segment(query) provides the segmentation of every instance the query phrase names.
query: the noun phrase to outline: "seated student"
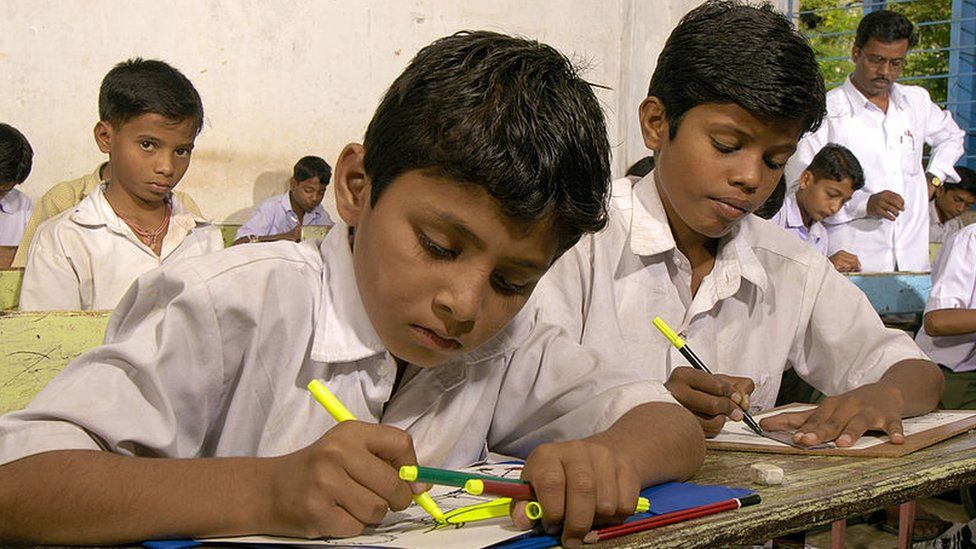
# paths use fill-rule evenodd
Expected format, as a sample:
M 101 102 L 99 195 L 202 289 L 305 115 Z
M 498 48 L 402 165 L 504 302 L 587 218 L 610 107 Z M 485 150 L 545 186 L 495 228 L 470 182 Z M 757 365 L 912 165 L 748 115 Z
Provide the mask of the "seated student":
M 208 222 L 190 212 L 172 192 L 188 168 L 194 141 L 202 125 L 203 111 L 198 93 L 187 78 L 163 61 L 134 59 L 118 64 L 103 78 L 99 98 L 99 121 L 95 129 L 95 140 L 101 151 L 110 155 L 110 177 L 75 207 L 41 223 L 31 244 L 20 297 L 21 310 L 82 310 L 113 309 L 135 278 L 151 269 L 185 258 L 223 249 L 220 232 Z
M 963 166 L 955 166 L 954 169 L 960 177 L 959 183 L 947 182 L 936 188 L 934 196 L 930 201 L 929 211 L 930 215 L 930 243 L 945 243 L 951 235 L 959 231 L 964 225 L 961 215 L 976 203 L 976 172 Z
M 321 205 L 332 174 L 331 167 L 321 158 L 314 156 L 305 156 L 295 164 L 292 176 L 289 181 L 289 191 L 266 200 L 259 205 L 245 224 L 241 226 L 236 235 L 234 245 L 249 242 L 264 242 L 280 240 L 300 241 L 302 226 L 333 226 L 334 222 Z
M 13 260 L 12 266 L 23 268 L 26 264 L 27 256 L 31 242 L 38 226 L 42 223 L 66 210 L 74 208 L 78 204 L 103 182 L 108 181 L 111 176 L 110 165 L 107 161 L 102 163 L 91 173 L 75 179 L 57 183 L 42 195 L 33 211 Z M 203 217 L 199 207 L 187 193 L 177 190 L 172 190 L 173 195 L 179 199 L 186 211 L 198 217 Z
M 821 222 L 838 211 L 864 183 L 863 171 L 856 157 L 845 147 L 829 142 L 814 157 L 800 177 L 798 187 L 794 193 L 785 197 L 783 206 L 770 221 L 794 234 L 824 256 L 828 255 L 828 232 Z M 857 256 L 840 249 L 828 258 L 839 272 L 861 271 Z
M 5 248 L 0 250 L 0 267 L 8 267 L 12 258 L 13 247 L 17 247 L 33 208 L 33 203 L 30 198 L 14 187 L 24 182 L 31 171 L 33 151 L 29 143 L 22 133 L 12 126 L 0 122 L 0 247 Z
M 923 328 L 916 336 L 916 341 L 925 353 L 940 365 L 945 378 L 945 389 L 939 406 L 946 409 L 976 409 L 976 260 L 976 223 L 963 228 L 947 240 L 937 256 L 932 272 L 932 287 L 925 309 Z
M 542 318 L 564 327 L 569 333 L 613 362 L 628 363 L 648 377 L 664 381 L 677 400 L 697 414 L 708 436 L 718 434 L 726 418 L 742 419 L 741 408 L 773 406 L 784 371 L 793 367 L 802 378 L 829 397 L 816 410 L 765 419 L 762 427 L 773 430 L 796 429 L 795 439 L 804 446 L 832 440 L 849 447 L 868 429 L 884 429 L 896 444 L 903 442 L 900 418 L 930 411 L 936 406 L 942 386 L 941 374 L 904 332 L 886 329 L 862 292 L 836 271 L 825 257 L 769 222 L 749 214 L 765 201 L 777 184 L 802 132 L 818 126 L 824 113 L 823 83 L 812 50 L 785 17 L 768 6 L 753 7 L 732 2 L 707 2 L 686 15 L 672 33 L 660 55 L 639 115 L 645 145 L 655 153 L 655 170 L 631 188 L 629 182 L 616 183 L 608 229 L 585 237 L 553 266 L 537 290 Z M 683 336 L 715 375 L 695 370 L 650 324 L 659 315 Z
M 544 509 L 543 525 L 549 532 L 563 524 L 562 543 L 576 548 L 594 521 L 618 519 L 632 512 L 640 486 L 689 475 L 703 460 L 703 436 L 692 415 L 672 401 L 661 384 L 602 363 L 555 327 L 536 323 L 530 309 L 518 314 L 548 266 L 583 234 L 604 227 L 609 187 L 609 148 L 602 112 L 593 92 L 564 56 L 542 43 L 486 32 L 466 32 L 443 38 L 421 50 L 388 90 L 367 128 L 364 143 L 346 145 L 336 164 L 337 205 L 342 221 L 318 246 L 285 242 L 239 247 L 165 266 L 139 278 L 114 314 L 103 345 L 74 361 L 24 410 L 0 417 L 0 509 L 7 539 L 53 543 L 113 543 L 151 538 L 262 533 L 311 537 L 353 535 L 410 502 L 411 487 L 397 478 L 396 467 L 405 464 L 458 467 L 484 460 L 489 450 L 527 458 L 523 478 L 532 482 Z M 311 379 L 321 379 L 360 421 L 337 423 L 303 389 Z

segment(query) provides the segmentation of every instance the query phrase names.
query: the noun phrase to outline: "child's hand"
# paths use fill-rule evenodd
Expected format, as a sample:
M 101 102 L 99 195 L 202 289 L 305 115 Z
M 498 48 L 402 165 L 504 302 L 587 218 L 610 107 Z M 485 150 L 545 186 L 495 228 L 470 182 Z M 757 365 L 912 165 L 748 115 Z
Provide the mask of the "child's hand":
M 844 250 L 840 250 L 828 258 L 838 272 L 859 272 L 861 268 L 858 257 L 851 253 Z
M 271 521 L 260 531 L 309 538 L 328 536 L 345 537 L 359 534 L 367 524 L 378 524 L 389 510 L 402 510 L 411 503 L 411 486 L 398 478 L 397 471 L 401 465 L 412 465 L 417 463 L 411 438 L 407 433 L 392 427 L 347 420 L 332 428 L 316 442 L 301 450 L 272 460 L 267 515 Z
M 532 484 L 543 510 L 542 525 L 547 534 L 555 534 L 562 527 L 561 545 L 568 548 L 580 547 L 583 539 L 593 525 L 621 521 L 634 513 L 641 486 L 638 471 L 630 461 L 619 452 L 599 442 L 590 439 L 584 440 L 545 444 L 536 448 L 527 459 L 521 478 Z M 524 503 L 512 507 L 513 523 L 525 529 L 532 524 L 524 516 Z
M 295 227 L 286 233 L 286 240 L 297 242 L 300 242 L 302 237 L 302 225 L 298 223 Z
M 705 373 L 690 367 L 679 367 L 673 371 L 665 386 L 680 404 L 694 413 L 699 421 L 707 438 L 714 437 L 719 433 L 727 417 L 735 421 L 740 421 L 743 417 L 742 409 L 749 409 L 749 396 L 756 387 L 750 378 Z
M 900 392 L 875 382 L 838 396 L 826 398 L 816 409 L 802 412 L 786 413 L 763 419 L 760 424 L 763 429 L 773 431 L 796 430 L 793 440 L 800 445 L 811 446 L 834 440 L 838 447 L 850 447 L 868 430 L 879 430 L 888 434 L 893 444 L 903 444 L 904 438 L 900 412 L 902 408 Z

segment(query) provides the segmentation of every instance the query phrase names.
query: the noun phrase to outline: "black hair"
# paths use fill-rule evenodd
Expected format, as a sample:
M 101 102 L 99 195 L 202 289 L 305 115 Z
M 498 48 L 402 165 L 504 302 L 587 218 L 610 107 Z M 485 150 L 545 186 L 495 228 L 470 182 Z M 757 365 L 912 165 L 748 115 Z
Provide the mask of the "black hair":
M 835 181 L 842 181 L 849 178 L 852 183 L 852 190 L 856 191 L 862 188 L 865 182 L 862 167 L 855 155 L 847 147 L 834 143 L 827 143 L 814 157 L 806 169 L 818 179 L 826 178 Z
M 889 43 L 904 39 L 908 40 L 909 49 L 915 45 L 916 39 L 914 26 L 908 18 L 899 13 L 887 10 L 876 10 L 865 15 L 858 24 L 854 45 L 861 49 L 871 38 L 884 43 Z
M 364 142 L 366 173 L 372 183 L 371 200 L 374 205 L 384 190 L 396 177 L 410 170 L 429 170 L 457 181 L 480 186 L 498 202 L 503 213 L 514 220 L 533 221 L 552 215 L 553 229 L 563 252 L 585 234 L 605 227 L 609 192 L 610 150 L 603 112 L 592 90 L 569 59 L 551 47 L 535 41 L 486 31 L 464 31 L 439 39 L 421 50 L 386 92 L 367 129 Z
M 635 176 L 644 177 L 654 169 L 655 161 L 653 156 L 645 156 L 636 162 L 627 169 L 625 176 Z
M 802 121 L 801 133 L 818 128 L 825 113 L 825 88 L 813 50 L 783 14 L 776 12 L 768 3 L 758 7 L 732 0 L 715 0 L 706 2 L 685 15 L 670 35 L 660 55 L 649 85 L 648 95 L 656 97 L 664 104 L 671 140 L 675 137 L 684 113 L 701 104 L 736 104 L 757 117 Z
M 956 183 L 950 182 L 945 182 L 944 187 L 945 191 L 956 189 L 967 191 L 976 196 L 976 172 L 969 168 L 964 166 L 955 166 L 954 168 L 958 175 L 959 175 L 960 181 Z
M 787 185 L 785 175 L 780 177 L 780 180 L 773 191 L 763 204 L 753 212 L 755 215 L 768 220 L 775 216 L 782 207 L 785 200 Z
M 26 180 L 32 168 L 33 149 L 25 136 L 17 129 L 5 123 L 0 123 L 0 184 L 6 184 L 12 182 L 19 184 Z
M 99 96 L 99 115 L 101 120 L 117 128 L 132 118 L 147 113 L 157 114 L 173 121 L 192 120 L 197 134 L 202 128 L 204 114 L 201 98 L 192 83 L 178 70 L 163 61 L 132 58 L 113 67 L 102 80 Z
M 297 182 L 304 181 L 313 178 L 318 178 L 322 185 L 328 185 L 332 174 L 332 169 L 328 163 L 322 158 L 315 156 L 304 156 L 295 165 L 293 171 L 293 179 Z

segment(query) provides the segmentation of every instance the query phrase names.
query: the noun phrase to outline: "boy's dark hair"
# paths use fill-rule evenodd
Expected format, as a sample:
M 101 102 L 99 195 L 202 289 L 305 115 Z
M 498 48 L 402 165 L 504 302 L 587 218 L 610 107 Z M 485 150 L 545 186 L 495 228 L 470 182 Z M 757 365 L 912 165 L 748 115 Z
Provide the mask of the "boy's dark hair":
M 102 80 L 99 96 L 99 118 L 117 128 L 132 118 L 147 113 L 154 113 L 171 120 L 192 120 L 197 134 L 201 130 L 204 116 L 201 98 L 192 83 L 178 70 L 163 61 L 132 58 L 113 67 Z
M 916 37 L 913 24 L 907 17 L 899 13 L 887 10 L 877 10 L 866 14 L 858 24 L 854 45 L 859 48 L 863 47 L 871 37 L 883 43 L 889 43 L 904 39 L 908 40 L 909 49 L 915 45 Z
M 782 207 L 785 200 L 787 186 L 785 175 L 781 177 L 779 182 L 765 202 L 752 213 L 766 220 L 772 219 L 779 211 Z
M 945 191 L 956 189 L 967 191 L 976 196 L 976 172 L 969 168 L 964 166 L 955 166 L 954 168 L 960 179 L 959 183 L 947 182 L 944 185 Z
M 26 180 L 32 167 L 33 150 L 25 136 L 15 128 L 5 123 L 0 123 L 0 184 L 6 184 L 12 182 L 19 184 Z
M 322 158 L 315 156 L 305 156 L 296 163 L 293 170 L 293 179 L 297 182 L 304 181 L 313 178 L 318 178 L 322 185 L 328 185 L 332 174 L 332 169 L 328 163 Z
M 551 214 L 561 252 L 570 247 L 585 233 L 597 231 L 606 225 L 609 187 L 610 150 L 603 113 L 589 83 L 582 79 L 571 61 L 551 47 L 534 41 L 486 31 L 463 31 L 437 40 L 420 51 L 384 96 L 367 129 L 364 142 L 365 170 L 372 184 L 371 200 L 374 205 L 384 190 L 396 177 L 410 170 L 427 170 L 458 181 L 480 186 L 499 203 L 505 216 L 530 222 Z
M 758 7 L 731 0 L 713 0 L 705 3 L 685 15 L 670 35 L 660 55 L 649 85 L 648 95 L 656 97 L 664 104 L 671 139 L 675 137 L 684 113 L 701 104 L 736 104 L 757 117 L 802 121 L 801 133 L 818 128 L 825 113 L 825 88 L 814 53 L 803 37 L 795 31 L 790 21 L 767 4 Z
M 834 143 L 827 143 L 814 157 L 806 169 L 819 179 L 825 178 L 835 181 L 842 181 L 849 178 L 852 183 L 852 190 L 856 191 L 862 188 L 865 182 L 862 167 L 855 155 L 844 146 Z

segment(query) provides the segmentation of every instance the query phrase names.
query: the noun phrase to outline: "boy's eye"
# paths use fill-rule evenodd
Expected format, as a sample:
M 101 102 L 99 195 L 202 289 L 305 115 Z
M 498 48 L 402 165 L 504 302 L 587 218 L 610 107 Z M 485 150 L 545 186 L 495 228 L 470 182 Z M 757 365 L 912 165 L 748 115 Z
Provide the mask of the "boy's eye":
M 177 156 L 182 157 L 187 157 L 191 155 L 192 150 L 188 148 L 178 148 L 176 151 Z
M 500 293 L 508 295 L 520 295 L 524 294 L 529 286 L 528 284 L 515 284 L 508 281 L 501 274 L 493 273 L 491 279 L 492 279 L 492 283 Z
M 776 170 L 782 169 L 786 166 L 786 161 L 778 162 L 773 159 L 769 158 L 765 158 L 764 161 L 767 166 L 771 169 Z
M 422 233 L 417 233 L 422 246 L 429 255 L 434 258 L 448 260 L 456 258 L 459 254 L 459 252 L 441 246 L 432 241 L 429 237 Z
M 154 145 L 154 143 L 150 141 L 146 140 L 142 140 L 141 142 L 140 140 L 140 147 L 144 150 L 148 151 L 153 149 Z
M 736 146 L 723 143 L 713 138 L 712 137 L 711 141 L 714 148 L 723 154 L 728 154 L 733 152 L 738 149 Z

